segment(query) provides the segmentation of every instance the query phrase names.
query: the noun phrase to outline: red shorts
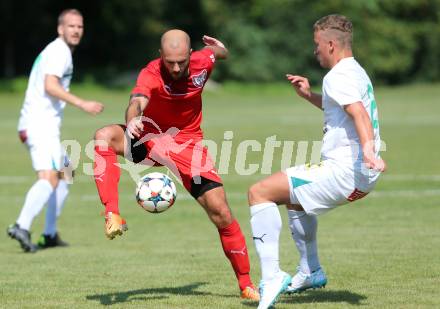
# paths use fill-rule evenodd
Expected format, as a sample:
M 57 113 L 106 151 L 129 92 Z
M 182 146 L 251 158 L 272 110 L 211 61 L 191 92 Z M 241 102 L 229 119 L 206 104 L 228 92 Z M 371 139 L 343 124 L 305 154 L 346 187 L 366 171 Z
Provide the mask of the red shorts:
M 209 189 L 221 185 L 222 181 L 216 170 L 207 148 L 203 146 L 200 137 L 195 137 L 188 135 L 172 135 L 168 132 L 157 134 L 146 134 L 139 139 L 131 140 L 131 146 L 126 148 L 131 149 L 131 153 L 126 153 L 126 157 L 134 162 L 154 166 L 166 166 L 177 178 L 181 180 L 185 188 L 194 196 L 200 194 L 193 194 L 195 186 L 208 184 Z M 218 184 L 213 186 L 210 182 L 214 182 Z

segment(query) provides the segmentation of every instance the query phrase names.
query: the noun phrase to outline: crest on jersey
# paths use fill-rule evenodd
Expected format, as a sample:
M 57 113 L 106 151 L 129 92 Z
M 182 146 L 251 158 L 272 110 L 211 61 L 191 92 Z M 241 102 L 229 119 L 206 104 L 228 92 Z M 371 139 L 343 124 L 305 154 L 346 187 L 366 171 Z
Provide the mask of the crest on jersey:
M 208 70 L 204 69 L 199 74 L 192 76 L 192 81 L 195 87 L 200 88 L 202 88 L 207 78 L 207 71 Z

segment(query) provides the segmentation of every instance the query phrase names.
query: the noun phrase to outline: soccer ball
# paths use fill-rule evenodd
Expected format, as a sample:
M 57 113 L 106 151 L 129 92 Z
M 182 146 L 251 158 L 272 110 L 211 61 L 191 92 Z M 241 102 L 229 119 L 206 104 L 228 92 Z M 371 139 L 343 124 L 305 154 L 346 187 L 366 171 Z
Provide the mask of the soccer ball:
M 157 172 L 153 172 L 144 176 L 138 181 L 136 189 L 136 199 L 139 205 L 145 210 L 152 213 L 159 213 L 163 212 L 172 206 L 175 202 L 177 193 L 175 184 L 173 182 L 167 175 Z

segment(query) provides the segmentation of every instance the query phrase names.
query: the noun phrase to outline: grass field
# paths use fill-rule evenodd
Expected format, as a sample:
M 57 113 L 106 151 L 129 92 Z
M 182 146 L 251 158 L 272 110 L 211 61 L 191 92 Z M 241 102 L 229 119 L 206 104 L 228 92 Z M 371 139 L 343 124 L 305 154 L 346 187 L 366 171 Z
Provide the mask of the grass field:
M 63 139 L 77 139 L 82 146 L 78 175 L 59 223 L 59 229 L 63 238 L 72 244 L 69 248 L 52 249 L 24 255 L 16 242 L 9 239 L 4 231 L 17 218 L 27 191 L 35 180 L 28 154 L 17 138 L 16 126 L 23 93 L 0 93 L 0 146 L 0 229 L 0 308 L 94 308 L 104 306 L 116 308 L 253 308 L 257 304 L 240 301 L 233 273 L 221 249 L 217 232 L 200 207 L 178 186 L 178 200 L 174 207 L 161 215 L 149 214 L 138 207 L 134 199 L 134 184 L 127 173 L 123 173 L 120 186 L 120 208 L 129 225 L 129 231 L 121 238 L 109 242 L 104 236 L 102 210 L 92 178 L 84 174 L 83 163 L 91 163 L 84 149 L 96 129 L 108 123 L 122 123 L 128 91 L 113 91 L 99 88 L 73 87 L 73 91 L 87 98 L 92 98 L 105 102 L 107 110 L 95 119 L 67 106 L 62 133 Z M 319 245 L 321 261 L 329 277 L 327 288 L 281 298 L 276 308 L 345 308 L 349 307 L 376 308 L 440 308 L 440 264 L 440 147 L 438 135 L 440 128 L 440 84 L 375 89 L 379 108 L 381 133 L 388 149 L 383 154 L 389 168 L 374 192 L 365 199 L 331 212 L 319 218 Z M 300 101 L 287 84 L 266 87 L 231 85 L 204 94 L 204 121 L 205 137 L 221 144 L 225 131 L 233 131 L 232 154 L 241 140 L 254 139 L 263 144 L 267 137 L 274 135 L 281 141 L 313 141 L 321 139 L 322 114 L 306 102 Z M 244 176 L 237 175 L 233 159 L 223 178 L 231 207 L 248 240 L 253 280 L 258 283 L 260 271 L 250 232 L 249 213 L 246 204 L 246 192 L 249 185 L 265 176 L 260 173 Z M 280 250 L 282 269 L 293 273 L 297 264 L 298 256 L 287 227 L 285 212 L 281 211 L 284 222 Z M 34 222 L 32 229 L 34 241 L 42 231 L 44 219 L 43 212 Z M 261 164 L 262 152 L 249 152 L 246 163 Z M 281 149 L 275 149 L 272 171 L 280 170 Z

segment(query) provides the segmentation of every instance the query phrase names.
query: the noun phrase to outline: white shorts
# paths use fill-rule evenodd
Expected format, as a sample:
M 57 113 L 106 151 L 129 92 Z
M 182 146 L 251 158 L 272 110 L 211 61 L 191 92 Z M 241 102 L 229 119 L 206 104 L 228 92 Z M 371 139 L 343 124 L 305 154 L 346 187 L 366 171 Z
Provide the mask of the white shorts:
M 55 170 L 60 171 L 69 164 L 69 159 L 63 147 L 60 142 L 59 138 L 55 137 L 48 137 L 44 138 L 32 136 L 28 136 L 26 142 L 31 158 L 33 167 L 35 171 L 48 170 Z
M 379 175 L 379 172 L 370 173 L 366 176 L 359 172 L 354 171 L 346 165 L 340 164 L 331 160 L 326 160 L 313 166 L 308 164 L 289 168 L 285 171 L 287 175 L 289 184 L 290 198 L 292 204 L 300 204 L 308 215 L 318 215 L 326 212 L 336 207 L 361 198 L 365 196 L 373 189 Z

